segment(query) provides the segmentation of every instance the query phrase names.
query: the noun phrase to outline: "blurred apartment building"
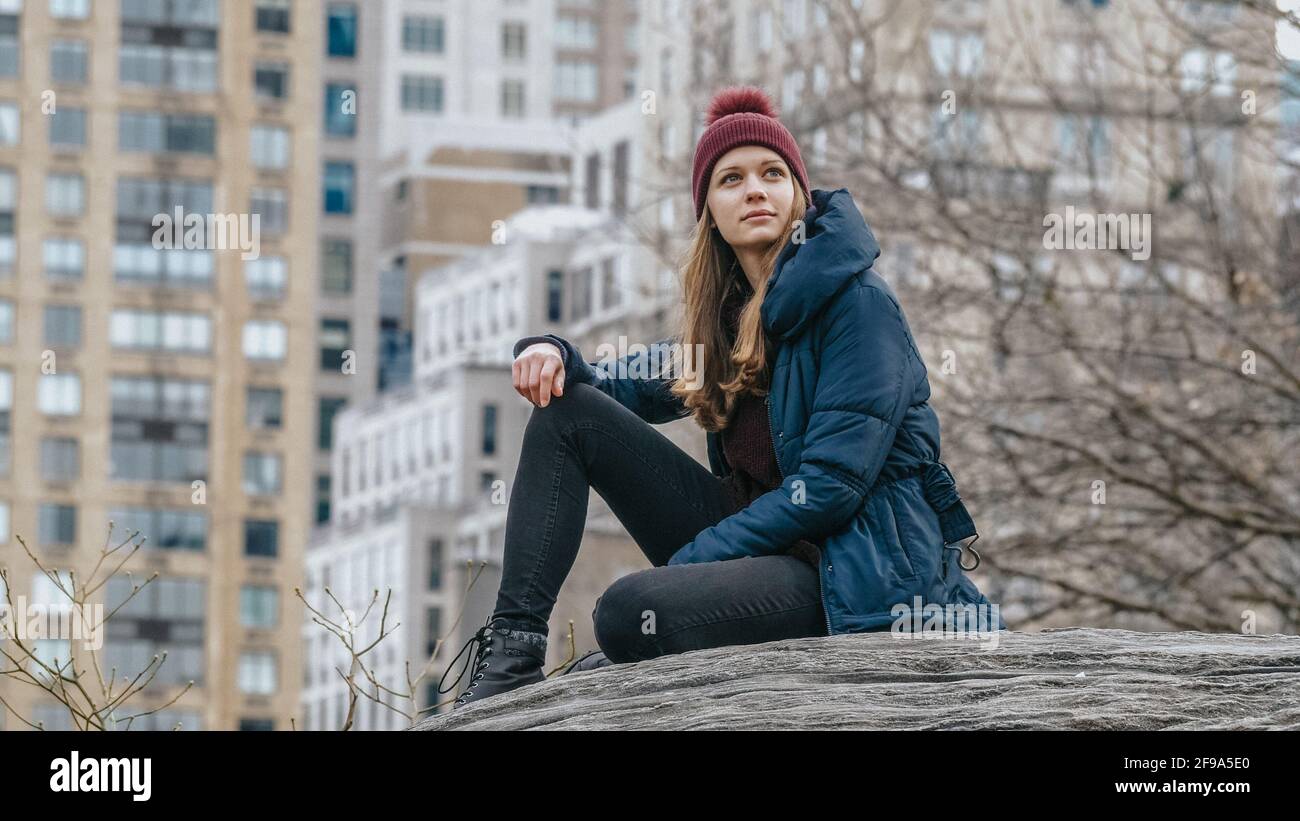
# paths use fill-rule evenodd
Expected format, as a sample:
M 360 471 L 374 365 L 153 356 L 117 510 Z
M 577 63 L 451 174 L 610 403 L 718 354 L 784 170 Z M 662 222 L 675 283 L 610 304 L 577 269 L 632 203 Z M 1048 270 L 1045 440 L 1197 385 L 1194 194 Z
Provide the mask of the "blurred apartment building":
M 637 60 L 634 45 L 638 30 L 635 2 L 602 3 L 561 0 L 445 0 L 376 0 L 326 3 L 329 45 L 323 66 L 324 104 L 322 159 L 324 198 L 320 249 L 322 282 L 318 321 L 321 351 L 317 398 L 316 523 L 329 521 L 331 428 L 334 415 L 345 405 L 409 383 L 412 374 L 413 274 L 491 242 L 493 223 L 531 204 L 569 202 L 572 150 L 556 121 L 574 125 L 630 95 Z
M 114 545 L 136 528 L 148 540 L 125 567 L 138 581 L 159 573 L 110 623 L 101 667 L 117 669 L 116 694 L 160 652 L 168 655 L 148 688 L 117 713 L 122 718 L 159 707 L 194 682 L 173 706 L 134 722 L 134 729 L 283 729 L 296 708 L 300 645 L 294 587 L 300 585 L 310 517 L 313 441 L 314 418 L 319 180 L 320 70 L 335 39 L 317 5 L 273 0 L 3 0 L 0 4 L 0 562 L 9 568 L 14 594 L 55 605 L 66 598 L 32 566 L 15 537 L 20 534 L 49 568 L 75 568 L 83 581 L 116 522 Z M 157 248 L 154 217 L 178 209 L 187 214 L 258 214 L 261 253 L 252 260 L 208 234 L 198 248 Z M 56 730 L 70 727 L 67 711 L 30 687 L 5 677 L 0 692 L 21 716 Z M 119 574 L 97 595 L 110 610 L 125 598 L 130 584 Z M 52 640 L 36 645 L 41 658 L 67 660 L 69 642 Z M 5 729 L 25 726 L 6 714 Z M 75 668 L 92 669 L 83 655 Z
M 166 702 L 191 678 L 196 685 L 171 708 L 136 722 L 134 728 L 286 729 L 298 703 L 301 604 L 294 600 L 312 524 L 329 519 L 332 417 L 340 408 L 410 381 L 410 288 L 404 276 L 405 256 L 449 258 L 489 241 L 489 223 L 527 204 L 568 198 L 569 151 L 543 119 L 560 114 L 579 121 L 620 96 L 628 59 L 623 11 L 581 3 L 569 13 L 544 0 L 489 4 L 462 2 L 308 2 L 302 0 L 1 0 L 0 5 L 0 561 L 20 571 L 14 593 L 54 603 L 62 594 L 31 572 L 13 534 L 20 534 L 57 566 L 88 562 L 102 544 L 109 518 L 148 537 L 129 570 L 162 575 L 114 620 L 106 658 L 123 670 L 141 670 L 157 651 L 169 658 L 137 706 L 145 710 Z M 178 207 L 188 212 L 257 213 L 261 220 L 261 257 L 245 262 L 237 251 L 157 250 L 151 246 L 152 218 Z M 18 710 L 52 728 L 67 726 L 66 712 L 0 680 L 0 691 Z M 411 221 L 404 198 L 451 201 L 453 184 L 462 220 L 448 220 L 434 209 Z M 426 139 L 420 163 L 383 159 L 404 152 L 408 135 Z M 465 135 L 483 137 L 472 161 L 461 154 Z M 51 658 L 67 651 L 65 642 L 39 646 Z M 106 591 L 109 602 L 126 595 L 116 580 Z M 203 481 L 203 505 L 192 503 L 194 481 Z M 395 214 L 405 231 L 384 231 Z

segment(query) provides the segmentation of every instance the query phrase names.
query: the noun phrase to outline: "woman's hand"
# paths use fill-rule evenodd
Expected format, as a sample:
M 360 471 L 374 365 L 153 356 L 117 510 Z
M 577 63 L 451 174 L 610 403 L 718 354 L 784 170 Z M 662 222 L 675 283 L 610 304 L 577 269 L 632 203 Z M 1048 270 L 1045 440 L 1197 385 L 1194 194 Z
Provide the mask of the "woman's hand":
M 512 368 L 513 384 L 517 392 L 536 406 L 545 407 L 553 396 L 562 396 L 565 377 L 563 356 L 558 346 L 548 342 L 537 342 L 525 348 L 514 361 Z

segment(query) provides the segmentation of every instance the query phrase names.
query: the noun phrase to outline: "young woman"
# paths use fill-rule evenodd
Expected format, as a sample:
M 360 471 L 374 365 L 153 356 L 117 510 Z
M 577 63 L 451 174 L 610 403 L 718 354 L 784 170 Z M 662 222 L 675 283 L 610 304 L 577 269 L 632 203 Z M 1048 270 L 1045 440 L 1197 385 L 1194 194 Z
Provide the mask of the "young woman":
M 493 615 L 461 651 L 477 643 L 471 680 L 456 707 L 542 680 L 549 615 L 577 554 L 586 519 L 589 488 L 601 495 L 654 567 L 619 578 L 599 598 L 593 616 L 596 639 L 608 661 L 616 664 L 702 648 L 887 629 L 918 603 L 990 604 L 963 572 L 961 540 L 976 534 L 947 469 L 939 461 L 939 430 L 924 366 L 894 292 L 872 268 L 880 248 L 847 189 L 810 191 L 799 149 L 762 89 L 738 86 L 716 95 L 694 157 L 692 187 L 697 223 L 683 269 L 684 309 L 676 344 L 703 353 L 698 374 L 646 378 L 648 361 L 589 364 L 571 342 L 552 334 L 522 338 L 514 345 L 513 386 L 534 405 L 508 507 L 502 577 Z M 708 471 L 651 426 L 690 414 L 707 433 Z

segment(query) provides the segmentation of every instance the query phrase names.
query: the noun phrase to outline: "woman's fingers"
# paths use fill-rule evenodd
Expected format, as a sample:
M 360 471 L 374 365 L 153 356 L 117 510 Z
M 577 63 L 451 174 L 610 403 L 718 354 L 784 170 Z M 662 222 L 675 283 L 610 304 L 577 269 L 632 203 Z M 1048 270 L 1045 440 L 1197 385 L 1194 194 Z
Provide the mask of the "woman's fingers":
M 542 351 L 526 351 L 512 363 L 512 383 L 516 391 L 535 405 L 545 407 L 553 396 L 563 396 L 564 370 L 563 361 L 560 356 Z
M 540 376 L 542 364 L 539 356 L 530 356 L 528 362 L 528 374 L 527 385 L 529 393 L 529 398 L 532 403 L 536 405 L 540 405 Z

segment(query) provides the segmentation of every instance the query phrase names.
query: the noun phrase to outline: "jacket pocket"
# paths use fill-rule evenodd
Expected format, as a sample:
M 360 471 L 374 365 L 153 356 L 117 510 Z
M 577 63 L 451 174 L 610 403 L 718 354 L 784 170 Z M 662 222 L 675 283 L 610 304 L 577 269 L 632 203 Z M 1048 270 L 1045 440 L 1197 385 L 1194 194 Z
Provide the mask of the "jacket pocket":
M 881 495 L 878 503 L 884 512 L 881 518 L 881 536 L 888 546 L 892 564 L 902 581 L 910 581 L 916 577 L 916 570 L 912 560 L 904 546 L 904 535 L 895 513 L 895 505 L 889 490 L 885 490 Z

